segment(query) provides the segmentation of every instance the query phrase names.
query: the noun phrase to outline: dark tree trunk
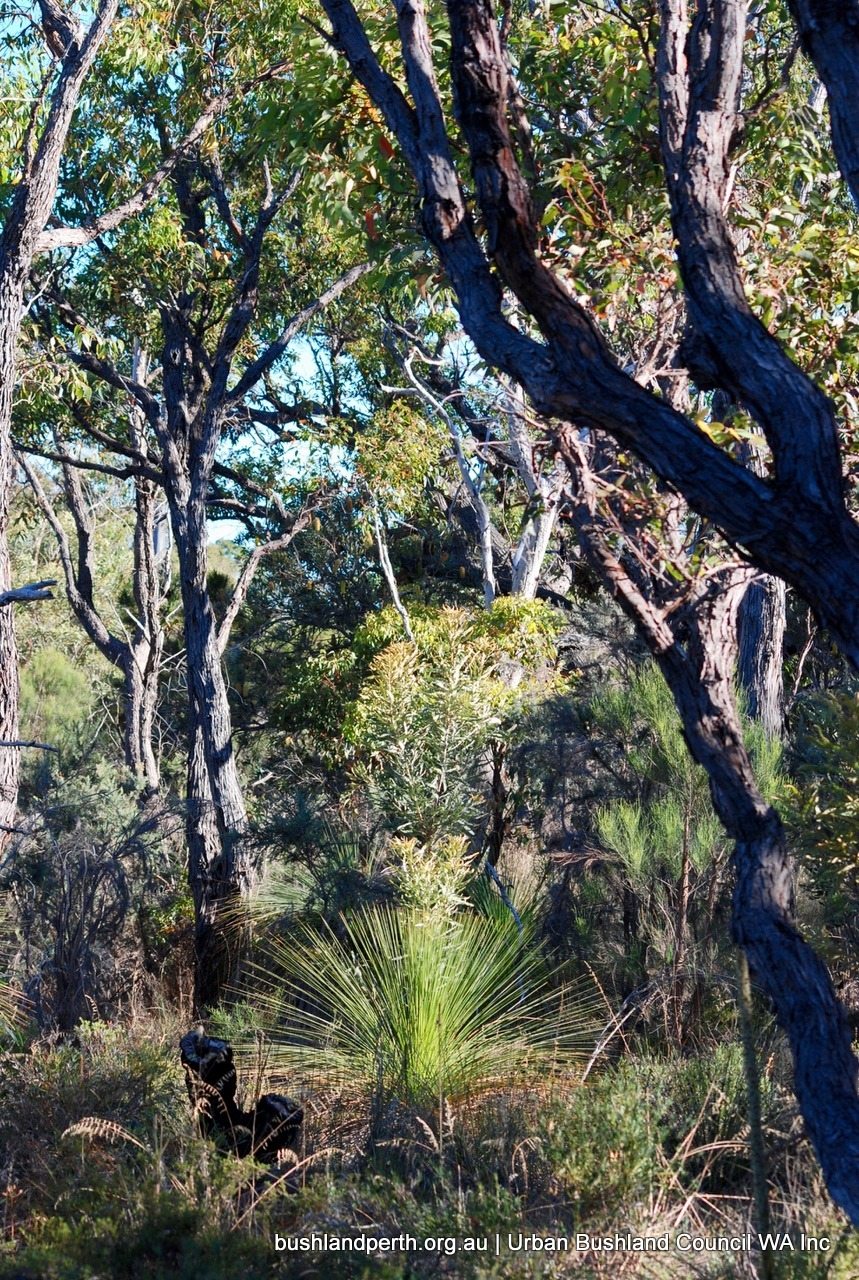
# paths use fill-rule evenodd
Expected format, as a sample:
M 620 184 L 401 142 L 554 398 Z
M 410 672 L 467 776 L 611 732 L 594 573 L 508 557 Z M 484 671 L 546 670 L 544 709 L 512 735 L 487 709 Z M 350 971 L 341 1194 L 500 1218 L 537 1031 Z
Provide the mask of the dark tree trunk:
M 231 713 L 218 643 L 216 622 L 208 591 L 207 572 L 206 520 L 204 510 L 177 522 L 177 545 L 184 612 L 184 629 L 189 690 L 195 718 L 201 730 L 216 822 L 224 847 L 225 875 L 242 892 L 254 881 L 253 866 L 243 851 L 247 818 L 233 750 Z
M 697 6 L 692 33 L 687 7 L 678 0 L 662 0 L 661 46 L 658 73 L 662 119 L 662 147 L 675 236 L 695 338 L 682 353 L 699 387 L 723 386 L 758 419 L 774 457 L 774 476 L 765 482 L 737 463 L 687 417 L 625 375 L 593 318 L 540 256 L 533 200 L 519 167 L 508 123 L 509 75 L 496 16 L 488 0 L 450 0 L 451 70 L 459 124 L 468 149 L 476 198 L 486 227 L 485 250 L 464 194 L 438 88 L 424 6 L 419 0 L 395 0 L 409 96 L 379 62 L 350 0 L 322 0 L 337 45 L 396 136 L 418 183 L 424 233 L 444 264 L 465 329 L 488 364 L 520 382 L 539 414 L 605 432 L 638 456 L 759 567 L 793 584 L 815 609 L 854 665 L 859 666 L 859 530 L 846 508 L 838 426 L 832 404 L 753 314 L 748 304 L 725 216 L 740 109 L 745 28 L 740 5 L 703 2 Z M 542 342 L 506 322 L 500 281 L 512 291 L 542 333 Z M 811 22 L 824 30 L 836 5 L 808 0 Z M 839 156 L 848 144 L 840 133 L 834 140 Z M 831 76 L 846 91 L 845 77 Z M 857 3 L 850 1 L 850 28 Z
M 779 1024 L 789 1040 L 794 1060 L 794 1090 L 830 1192 L 854 1222 L 859 1220 L 859 1063 L 852 1052 L 850 1029 L 825 966 L 796 929 L 793 867 L 779 816 L 758 791 L 733 694 L 736 653 L 736 613 L 752 571 L 735 565 L 708 574 L 675 600 L 656 604 L 635 563 L 628 569 L 613 551 L 597 506 L 592 474 L 577 439 L 570 431 L 560 437 L 576 494 L 574 516 L 587 559 L 636 625 L 665 677 L 681 719 L 685 740 L 694 759 L 706 770 L 715 811 L 735 845 L 733 860 L 735 875 L 732 933 L 747 957 L 759 987 L 771 1001 Z
M 239 903 L 237 888 L 224 877 L 221 855 L 222 846 L 212 797 L 201 721 L 195 706 L 189 705 L 187 781 L 187 816 L 186 821 L 189 867 L 189 880 L 195 908 L 194 952 L 195 956 L 194 1004 L 197 1011 L 201 1012 L 216 1005 L 234 968 L 231 952 L 229 922 L 223 920 L 223 913 Z
M 133 654 L 129 654 L 127 659 L 123 664 L 123 753 L 127 767 L 138 777 L 142 777 L 144 771 L 142 741 L 143 703 L 143 681 L 142 674 Z
M 769 738 L 782 738 L 785 710 L 783 665 L 784 661 L 784 636 L 786 624 L 786 587 L 783 580 L 763 573 L 750 582 L 740 602 L 738 613 L 738 679 L 746 697 L 748 713 L 761 724 Z M 766 466 L 762 451 L 744 442 L 739 451 L 740 458 L 756 475 L 765 476 Z M 734 408 L 729 402 L 725 407 L 723 420 L 727 421 Z
M 799 934 L 794 922 L 794 873 L 780 817 L 758 792 L 731 694 L 737 593 L 728 589 L 723 599 L 705 603 L 691 623 L 683 648 L 676 644 L 656 656 L 674 696 L 692 755 L 707 769 L 715 810 L 735 844 L 733 859 L 735 874 L 732 933 L 748 957 L 754 979 L 773 1005 L 776 1017 L 790 1044 L 794 1066 L 794 1090 L 831 1194 L 855 1222 L 859 1217 L 859 1064 L 852 1051 L 850 1029 L 825 965 Z M 698 674 L 688 670 L 689 654 Z
M 182 475 L 175 456 L 166 485 L 178 556 L 183 605 L 189 711 L 187 791 L 187 830 L 190 882 L 195 904 L 195 1002 L 199 1011 L 213 1006 L 221 998 L 240 951 L 238 907 L 256 880 L 256 867 L 247 836 L 247 817 L 232 745 L 232 723 L 214 613 L 208 591 L 207 527 L 204 501 L 195 499 L 187 475 Z
M 782 581 L 766 574 L 749 583 L 740 605 L 738 617 L 738 672 L 741 686 L 746 694 L 749 714 L 760 721 L 768 737 L 780 738 L 783 731 L 784 715 L 783 648 L 786 614 L 786 588 Z
M 492 742 L 491 747 L 491 781 L 490 785 L 491 807 L 491 814 L 485 842 L 486 856 L 489 863 L 493 866 L 497 866 L 503 849 L 508 822 L 507 806 L 508 792 L 505 777 L 506 754 L 504 744 L 500 742 Z
M 670 621 L 640 595 L 599 538 L 586 534 L 589 557 L 645 637 L 674 697 L 691 755 L 706 769 L 715 811 L 735 845 L 733 860 L 735 875 L 732 926 L 734 940 L 744 949 L 758 986 L 772 1003 L 778 1023 L 790 1042 L 794 1065 L 794 1089 L 830 1193 L 854 1222 L 859 1220 L 859 1063 L 852 1052 L 850 1029 L 825 965 L 801 936 L 794 923 L 794 872 L 780 818 L 759 792 L 746 748 L 732 690 L 736 648 L 736 612 L 745 581 L 726 573 L 721 584 L 714 578 L 687 607 L 672 613 Z
M 856 73 L 859 62 L 859 3 L 855 0 L 789 0 L 789 6 L 797 25 L 804 49 L 815 65 L 828 94 L 833 146 L 843 176 L 850 189 L 855 204 L 859 207 L 859 140 L 856 129 L 856 120 L 859 109 L 859 78 Z

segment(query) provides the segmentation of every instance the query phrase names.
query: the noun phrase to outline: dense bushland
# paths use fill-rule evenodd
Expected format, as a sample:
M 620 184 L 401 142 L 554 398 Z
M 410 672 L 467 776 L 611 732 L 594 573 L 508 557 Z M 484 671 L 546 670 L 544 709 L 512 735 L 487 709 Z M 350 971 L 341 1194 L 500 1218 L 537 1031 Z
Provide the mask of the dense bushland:
M 855 6 L 702 0 L 691 17 L 678 1 L 441 6 L 317 4 L 95 7 L 95 13 L 43 0 L 0 16 L 0 646 L 0 1274 L 24 1280 L 253 1275 L 771 1277 L 846 1280 L 859 1274 L 859 1098 L 852 1044 L 859 1021 L 859 836 L 855 528 L 849 491 L 856 457 L 856 155 L 843 64 L 858 63 Z M 255 1161 L 188 1100 L 178 1039 L 194 1026 L 234 1047 L 242 1118 L 261 1094 L 286 1093 L 305 1109 L 302 1136 L 270 1162 Z M 767 1229 L 829 1239 L 828 1251 L 705 1248 L 695 1253 L 515 1250 L 509 1236 L 741 1236 Z M 274 1245 L 309 1234 L 488 1240 L 487 1249 L 321 1255 Z

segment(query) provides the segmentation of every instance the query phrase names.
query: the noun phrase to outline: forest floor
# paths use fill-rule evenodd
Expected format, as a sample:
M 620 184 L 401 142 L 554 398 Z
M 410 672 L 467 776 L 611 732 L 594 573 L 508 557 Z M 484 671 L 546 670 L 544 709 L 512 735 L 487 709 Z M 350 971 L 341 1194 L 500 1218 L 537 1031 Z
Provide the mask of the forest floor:
M 597 1069 L 583 1085 L 574 1078 L 494 1089 L 430 1113 L 311 1088 L 303 1099 L 306 1120 L 299 1150 L 272 1171 L 232 1156 L 197 1134 L 176 1047 L 184 1027 L 174 1015 L 139 1015 L 126 1025 L 83 1024 L 73 1043 L 22 1042 L 0 1055 L 0 1136 L 3 1212 L 0 1276 L 28 1280 L 293 1277 L 517 1277 L 742 1278 L 763 1275 L 752 1219 L 741 1052 L 729 1038 L 691 1056 L 638 1053 Z M 859 1241 L 827 1199 L 785 1083 L 783 1055 L 774 1039 L 763 1059 L 764 1128 L 769 1160 L 771 1230 L 779 1236 L 772 1274 L 779 1280 L 854 1280 L 859 1273 Z M 283 1088 L 259 1047 L 239 1054 L 240 1089 Z M 597 1247 L 604 1236 L 651 1237 L 655 1252 L 577 1248 L 580 1233 Z

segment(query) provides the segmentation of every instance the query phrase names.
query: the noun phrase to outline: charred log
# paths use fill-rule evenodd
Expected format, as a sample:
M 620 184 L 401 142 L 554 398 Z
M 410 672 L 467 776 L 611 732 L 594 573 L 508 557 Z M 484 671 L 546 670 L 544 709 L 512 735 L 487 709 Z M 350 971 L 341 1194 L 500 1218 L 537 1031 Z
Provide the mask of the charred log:
M 232 1048 L 227 1041 L 189 1031 L 179 1042 L 181 1063 L 184 1069 L 188 1094 L 202 1134 L 207 1137 L 219 1138 L 239 1157 L 251 1156 L 263 1163 L 277 1162 L 281 1150 L 295 1148 L 300 1138 L 303 1121 L 303 1108 L 290 1098 L 272 1093 L 261 1095 L 250 1110 L 241 1109 L 236 1100 L 237 1080 Z

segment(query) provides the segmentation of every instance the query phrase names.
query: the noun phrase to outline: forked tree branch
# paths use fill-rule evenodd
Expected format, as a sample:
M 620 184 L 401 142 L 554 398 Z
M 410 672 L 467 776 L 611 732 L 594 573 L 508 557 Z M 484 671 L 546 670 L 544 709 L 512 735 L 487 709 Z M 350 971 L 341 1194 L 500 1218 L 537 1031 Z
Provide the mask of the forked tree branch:
M 69 467 L 65 468 L 66 493 L 76 530 L 78 546 L 77 567 L 66 531 L 35 469 L 24 453 L 18 453 L 18 461 L 26 476 L 35 500 L 54 535 L 63 572 L 69 604 L 83 629 L 105 658 L 114 665 L 120 665 L 124 647 L 123 642 L 109 631 L 94 603 L 92 578 L 91 525 L 85 507 L 85 500 L 75 473 Z
M 723 387 L 747 407 L 762 427 L 772 451 L 778 488 L 836 509 L 844 490 L 834 405 L 798 366 L 752 311 L 747 299 L 725 211 L 732 182 L 732 150 L 739 124 L 747 7 L 745 0 L 702 0 L 691 27 L 686 18 L 686 0 L 663 0 L 659 57 L 660 119 L 665 172 L 672 210 L 672 221 L 694 335 L 682 351 L 699 386 Z
M 633 381 L 620 368 L 589 315 L 538 257 L 529 191 L 518 166 L 507 120 L 507 71 L 495 17 L 488 0 L 447 0 L 452 44 L 451 62 L 458 118 L 469 149 L 479 202 L 487 227 L 487 249 L 501 277 L 528 309 L 543 335 L 542 343 L 512 328 L 502 315 L 500 290 L 478 239 L 455 169 L 433 75 L 426 18 L 421 0 L 397 0 L 400 37 L 413 103 L 379 65 L 351 0 L 322 0 L 333 27 L 331 40 L 343 53 L 396 135 L 414 172 L 422 200 L 424 231 L 439 255 L 456 295 L 462 323 L 485 360 L 521 384 L 540 415 L 603 430 L 645 462 L 759 567 L 792 583 L 832 630 L 850 660 L 859 667 L 859 530 L 845 508 L 840 475 L 831 449 L 832 417 L 827 401 L 781 354 L 770 379 L 780 402 L 770 408 L 767 430 L 795 440 L 797 423 L 810 418 L 810 437 L 820 445 L 815 461 L 802 467 L 783 460 L 774 484 L 759 478 L 712 442 L 694 421 Z M 702 69 L 712 66 L 701 51 L 695 55 Z M 807 457 L 810 445 L 797 439 L 800 454 Z M 725 22 L 732 3 L 725 0 Z
M 44 229 L 36 241 L 35 253 L 43 253 L 62 248 L 80 247 L 115 229 L 144 210 L 152 201 L 180 164 L 194 153 L 196 147 L 215 119 L 233 103 L 249 92 L 251 88 L 272 78 L 285 69 L 284 64 L 279 64 L 227 93 L 219 95 L 211 100 L 182 139 L 133 195 L 110 210 L 94 217 L 75 227 L 61 225 Z
M 225 403 L 231 406 L 241 402 L 286 351 L 291 343 L 310 321 L 372 269 L 372 263 L 364 262 L 350 268 L 289 320 L 278 337 L 244 372 L 237 383 L 226 395 Z
M 247 597 L 252 582 L 263 559 L 280 551 L 287 549 L 297 535 L 309 526 L 313 513 L 313 509 L 309 507 L 298 515 L 291 528 L 280 536 L 255 546 L 245 561 L 218 629 L 217 639 L 218 651 L 222 656 L 226 649 L 234 623 Z

